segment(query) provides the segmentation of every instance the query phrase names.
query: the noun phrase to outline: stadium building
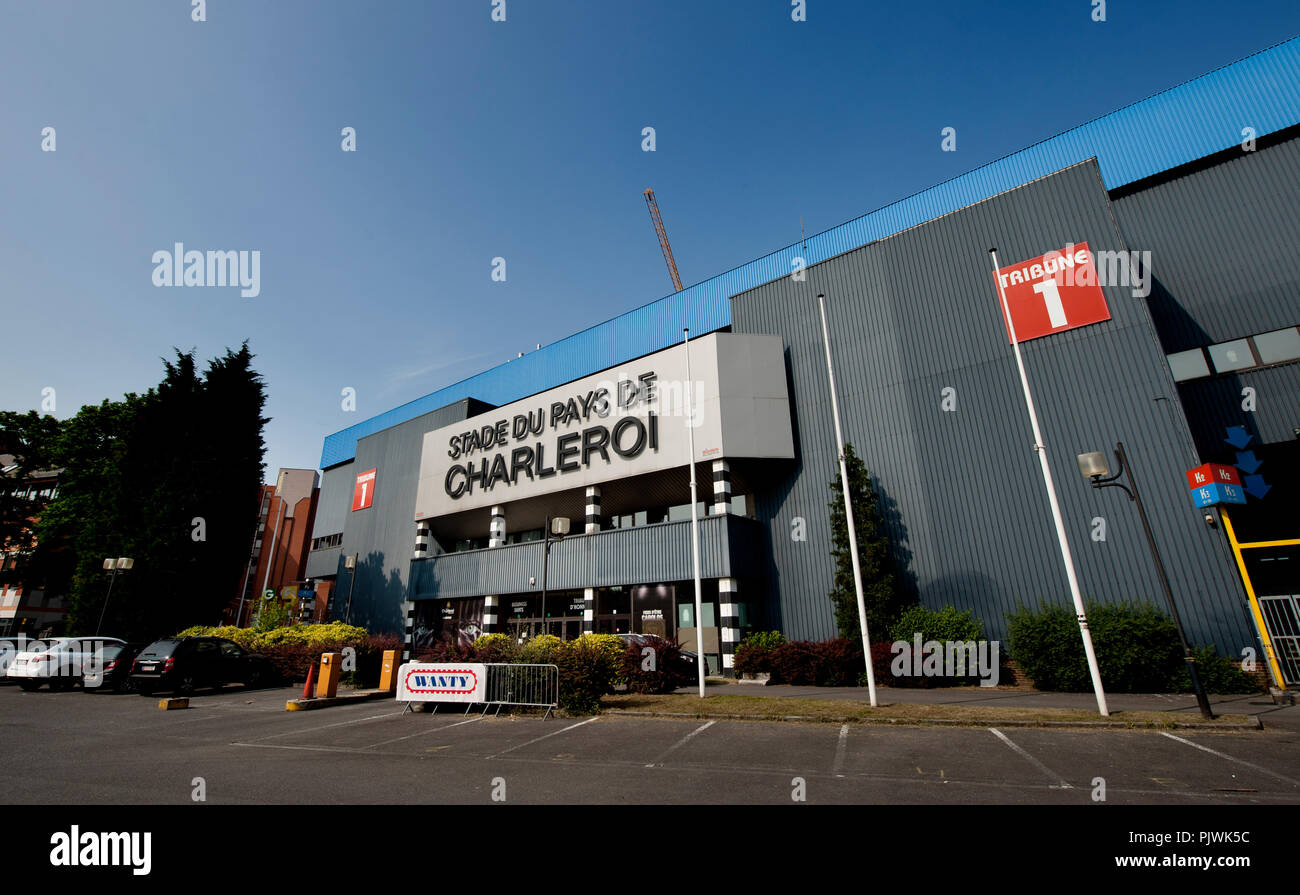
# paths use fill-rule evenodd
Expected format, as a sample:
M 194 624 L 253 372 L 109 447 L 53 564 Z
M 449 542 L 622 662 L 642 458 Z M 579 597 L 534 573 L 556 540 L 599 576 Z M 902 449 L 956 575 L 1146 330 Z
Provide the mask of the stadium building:
M 833 637 L 830 504 L 837 456 L 817 295 L 824 294 L 844 434 L 870 471 L 905 584 L 925 606 L 971 608 L 992 638 L 1005 636 L 1007 614 L 1018 607 L 1070 602 L 1069 590 L 1009 335 L 1015 325 L 1083 595 L 1088 604 L 1140 600 L 1165 605 L 1162 587 L 1135 507 L 1118 488 L 1093 489 L 1076 464 L 1078 454 L 1125 448 L 1190 639 L 1230 655 L 1273 653 L 1272 673 L 1294 682 L 1300 667 L 1300 516 L 1300 280 L 1295 259 L 1300 220 L 1300 41 L 1295 38 L 326 437 L 318 511 L 306 575 L 333 583 L 329 615 L 384 630 L 414 629 L 414 639 L 492 633 L 655 632 L 701 644 L 716 670 L 729 669 L 735 645 L 748 629 L 778 629 L 799 640 Z M 699 479 L 702 618 L 694 618 L 689 468 Z M 544 549 L 543 530 L 552 516 L 571 519 L 568 534 Z

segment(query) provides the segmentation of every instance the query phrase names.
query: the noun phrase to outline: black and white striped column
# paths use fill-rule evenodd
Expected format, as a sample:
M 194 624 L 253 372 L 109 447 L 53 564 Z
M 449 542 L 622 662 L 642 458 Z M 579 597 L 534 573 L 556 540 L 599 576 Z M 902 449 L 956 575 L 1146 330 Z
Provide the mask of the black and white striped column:
M 486 634 L 496 633 L 498 626 L 498 608 L 500 599 L 498 595 L 486 595 L 485 599 L 483 621 L 483 633 Z
M 720 612 L 722 659 L 724 674 L 732 674 L 734 667 L 734 657 L 740 634 L 740 606 L 738 600 L 738 582 L 732 578 L 719 578 L 718 584 Z
M 416 535 L 413 559 L 421 559 L 426 558 L 429 554 L 429 548 L 431 541 L 431 529 L 427 521 L 418 521 L 416 524 Z
M 594 608 L 596 593 L 596 589 L 592 588 L 584 588 L 583 633 L 594 633 Z
M 713 461 L 713 502 L 710 508 L 710 514 L 725 514 L 730 511 L 731 493 L 731 485 L 729 461 L 720 459 Z
M 489 548 L 504 546 L 506 537 L 506 525 L 503 505 L 492 506 L 489 536 Z
M 405 614 L 405 624 L 404 639 L 403 662 L 407 662 L 411 660 L 413 652 L 413 634 L 415 623 L 416 610 L 414 602 L 408 601 L 402 603 Z
M 601 502 L 601 491 L 599 486 L 587 486 L 586 491 L 585 524 L 585 533 L 596 532 L 600 530 Z

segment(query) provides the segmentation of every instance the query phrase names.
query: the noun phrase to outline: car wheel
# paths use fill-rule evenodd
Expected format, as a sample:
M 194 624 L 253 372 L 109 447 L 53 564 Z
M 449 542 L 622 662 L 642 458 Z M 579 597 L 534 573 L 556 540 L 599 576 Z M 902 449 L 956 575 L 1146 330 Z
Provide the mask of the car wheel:
M 225 683 L 219 681 L 215 681 L 211 683 L 211 688 L 214 693 L 220 693 Z
M 33 692 L 39 689 L 40 685 L 40 681 L 28 680 L 21 680 L 19 683 L 20 688 L 24 691 L 29 692 Z
M 262 686 L 265 676 L 261 668 L 253 667 L 248 674 L 245 687 L 249 689 L 254 689 Z
M 187 697 L 193 694 L 196 687 L 196 679 L 191 675 L 187 675 L 180 678 L 175 688 L 176 695 Z

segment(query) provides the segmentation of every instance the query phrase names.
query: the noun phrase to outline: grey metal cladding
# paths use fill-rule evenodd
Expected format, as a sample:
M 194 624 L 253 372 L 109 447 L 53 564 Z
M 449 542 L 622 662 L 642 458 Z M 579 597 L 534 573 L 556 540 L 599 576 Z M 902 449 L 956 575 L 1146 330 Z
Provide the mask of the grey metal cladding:
M 357 440 L 356 459 L 348 465 L 347 506 L 342 545 L 337 555 L 336 586 L 332 596 L 331 617 L 342 619 L 353 573 L 343 568 L 343 557 L 359 553 L 350 621 L 377 631 L 402 631 L 401 603 L 406 597 L 409 571 L 415 540 L 414 506 L 424 432 L 464 419 L 484 406 L 479 402 L 466 399 Z M 356 474 L 376 468 L 372 506 L 352 512 L 351 501 Z M 436 540 L 430 547 L 437 550 Z
M 355 474 L 353 462 L 349 462 L 323 471 L 313 527 L 312 538 L 318 538 L 343 532 L 351 504 Z M 332 571 L 317 574 L 334 574 Z M 309 571 L 307 576 L 311 577 L 313 573 Z
M 1167 354 L 1300 323 L 1300 278 L 1294 258 L 1300 231 L 1300 139 L 1293 138 L 1249 152 L 1237 151 L 1209 166 L 1112 200 L 1116 219 L 1131 249 L 1151 251 L 1153 273 L 1152 311 Z
M 1095 163 L 1087 162 L 809 268 L 804 283 L 785 277 L 732 297 L 734 330 L 783 334 L 791 377 L 798 459 L 792 471 L 761 489 L 755 500 L 759 519 L 767 524 L 774 567 L 767 622 L 798 638 L 823 638 L 835 634 L 828 594 L 832 584 L 828 508 L 837 464 L 816 295 L 824 291 L 845 437 L 863 458 L 881 496 L 887 527 L 904 556 L 907 580 L 928 607 L 952 604 L 973 609 L 990 637 L 1005 637 L 1006 614 L 1020 605 L 1069 604 L 1069 592 L 1015 364 L 1003 322 L 988 250 L 996 246 L 1003 266 L 1086 240 L 1094 250 L 1122 249 Z M 1254 639 L 1243 621 L 1242 592 L 1221 537 L 1193 510 L 1183 472 L 1197 464 L 1185 418 L 1144 302 L 1122 288 L 1104 287 L 1112 320 L 1025 343 L 1022 348 L 1085 601 L 1160 600 L 1161 591 L 1135 511 L 1118 489 L 1094 490 L 1078 475 L 1075 456 L 1123 441 L 1136 470 L 1190 634 L 1197 642 L 1250 645 Z M 1092 541 L 1093 519 L 1105 518 L 1106 541 Z M 806 541 L 792 537 L 795 517 L 806 519 Z M 956 400 L 955 412 L 940 409 L 947 388 Z
M 337 572 L 342 551 L 341 546 L 322 550 L 314 550 L 309 552 L 304 573 L 305 578 L 314 578 L 334 576 Z
M 552 544 L 547 580 L 550 590 L 679 581 L 693 576 L 689 521 L 679 521 L 572 536 Z M 411 599 L 448 598 L 493 594 L 541 593 L 543 573 L 543 545 L 537 541 L 437 556 L 412 562 Z M 755 521 L 731 515 L 700 517 L 700 558 L 702 579 L 744 575 L 755 565 L 764 533 Z

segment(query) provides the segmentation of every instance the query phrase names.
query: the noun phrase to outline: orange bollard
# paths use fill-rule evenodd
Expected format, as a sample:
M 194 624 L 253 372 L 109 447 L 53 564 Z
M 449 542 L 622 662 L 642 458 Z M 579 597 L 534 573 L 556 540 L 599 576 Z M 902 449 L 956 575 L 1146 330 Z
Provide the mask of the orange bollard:
M 390 693 L 396 692 L 397 674 L 399 666 L 399 650 L 385 650 L 383 654 L 379 690 Z
M 319 698 L 334 698 L 337 694 L 341 671 L 342 653 L 322 653 L 320 664 L 321 671 L 317 684 L 316 695 Z
M 303 691 L 302 696 L 303 699 L 312 698 L 312 689 L 315 673 L 315 662 L 309 667 L 309 671 Z

